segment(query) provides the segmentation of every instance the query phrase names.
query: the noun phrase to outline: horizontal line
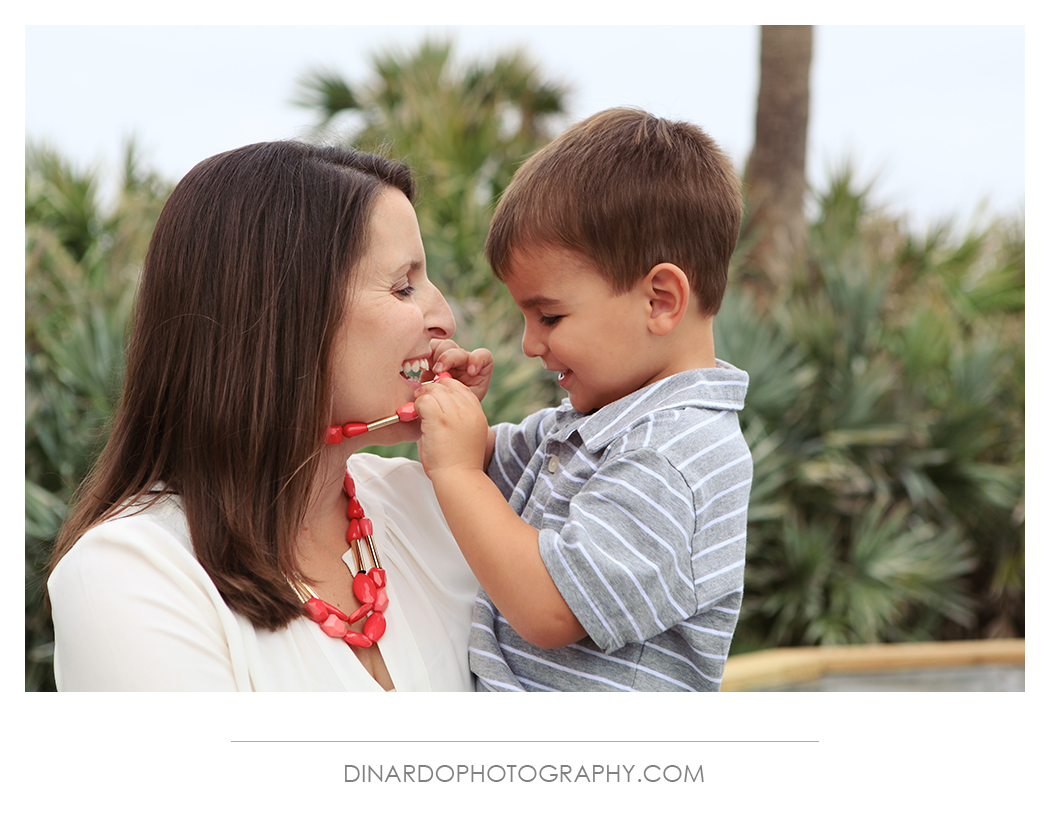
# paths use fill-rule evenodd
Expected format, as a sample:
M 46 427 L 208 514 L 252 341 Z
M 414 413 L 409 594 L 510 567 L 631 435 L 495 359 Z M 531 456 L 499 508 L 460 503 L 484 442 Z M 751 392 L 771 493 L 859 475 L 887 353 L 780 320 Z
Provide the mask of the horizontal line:
M 280 740 L 243 740 L 233 739 L 230 743 L 352 743 L 356 745 L 377 744 L 449 744 L 453 743 L 480 744 L 492 744 L 497 743 L 520 744 L 538 743 L 551 744 L 690 744 L 725 743 L 819 743 L 819 740 L 501 740 L 418 740 L 414 739 L 396 740 L 310 740 L 306 739 Z

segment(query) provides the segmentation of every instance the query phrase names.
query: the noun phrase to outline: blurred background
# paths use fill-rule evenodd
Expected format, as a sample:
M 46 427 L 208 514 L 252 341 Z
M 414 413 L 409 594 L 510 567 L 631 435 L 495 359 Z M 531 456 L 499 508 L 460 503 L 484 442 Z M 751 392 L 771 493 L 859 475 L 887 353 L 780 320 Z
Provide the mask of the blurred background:
M 385 151 L 412 164 L 422 185 L 418 213 L 431 275 L 457 311 L 460 344 L 493 349 L 497 376 L 485 405 L 491 421 L 513 420 L 560 397 L 551 376 L 521 354 L 518 311 L 490 274 L 481 252 L 493 203 L 522 160 L 569 124 L 608 106 L 631 105 L 701 125 L 729 152 L 745 181 L 748 212 L 716 333 L 718 355 L 751 373 L 748 403 L 741 419 L 755 458 L 744 613 L 732 650 L 737 655 L 764 648 L 1024 637 L 1024 46 L 1024 27 L 490 26 L 169 27 L 27 27 L 25 40 L 26 456 L 25 500 L 26 690 L 53 690 L 52 635 L 42 600 L 42 570 L 72 491 L 100 447 L 121 382 L 123 334 L 151 227 L 172 185 L 197 161 L 235 146 L 268 139 L 303 138 Z

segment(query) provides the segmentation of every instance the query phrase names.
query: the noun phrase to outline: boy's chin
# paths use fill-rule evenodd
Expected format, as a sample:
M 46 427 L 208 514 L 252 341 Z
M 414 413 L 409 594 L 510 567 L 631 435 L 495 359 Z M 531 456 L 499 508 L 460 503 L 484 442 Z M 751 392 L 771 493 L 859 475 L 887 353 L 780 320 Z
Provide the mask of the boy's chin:
M 597 404 L 593 401 L 586 400 L 581 398 L 580 399 L 574 398 L 570 393 L 569 397 L 571 405 L 579 414 L 589 414 L 595 412 L 603 406 Z

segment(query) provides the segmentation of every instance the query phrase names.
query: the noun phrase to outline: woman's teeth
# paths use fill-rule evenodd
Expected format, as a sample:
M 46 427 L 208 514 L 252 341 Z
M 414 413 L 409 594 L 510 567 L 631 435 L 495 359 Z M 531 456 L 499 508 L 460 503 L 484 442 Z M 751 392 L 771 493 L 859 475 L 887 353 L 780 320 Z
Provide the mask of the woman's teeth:
M 429 361 L 425 358 L 418 359 L 404 362 L 401 369 L 402 374 L 406 379 L 419 381 L 424 371 L 429 372 L 430 368 Z

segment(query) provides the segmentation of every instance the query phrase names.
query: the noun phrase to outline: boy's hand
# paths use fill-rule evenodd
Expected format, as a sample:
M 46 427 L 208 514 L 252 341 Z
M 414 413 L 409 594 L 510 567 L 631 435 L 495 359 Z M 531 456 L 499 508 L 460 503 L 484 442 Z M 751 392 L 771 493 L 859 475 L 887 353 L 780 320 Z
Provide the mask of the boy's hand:
M 463 468 L 484 470 L 486 464 L 489 429 L 487 420 L 478 398 L 467 385 L 452 378 L 422 384 L 417 390 L 414 403 L 421 420 L 422 436 L 418 443 L 420 459 L 426 473 L 433 479 L 435 472 Z
M 447 372 L 455 379 L 469 388 L 479 401 L 483 399 L 487 393 L 493 372 L 493 356 L 489 350 L 483 348 L 468 352 L 449 339 L 435 339 L 431 341 L 432 363 L 432 370 L 435 375 L 441 372 Z

